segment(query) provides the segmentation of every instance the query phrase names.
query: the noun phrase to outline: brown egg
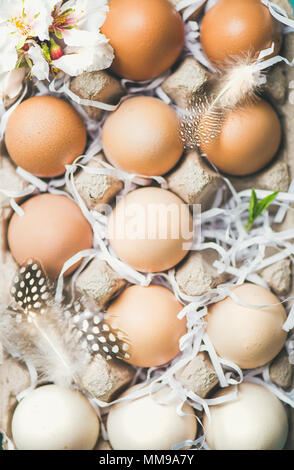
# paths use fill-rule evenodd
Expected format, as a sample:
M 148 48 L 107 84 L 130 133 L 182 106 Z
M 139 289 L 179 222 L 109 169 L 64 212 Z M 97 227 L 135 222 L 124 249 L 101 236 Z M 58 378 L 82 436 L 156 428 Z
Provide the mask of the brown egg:
M 190 250 L 193 238 L 193 220 L 188 207 L 180 198 L 171 192 L 163 189 L 152 187 L 147 187 L 130 192 L 120 200 L 110 215 L 108 223 L 108 236 L 111 246 L 118 257 L 123 261 L 139 271 L 148 272 L 158 272 L 167 270 L 180 262 Z
M 168 0 L 110 0 L 109 4 L 110 10 L 101 31 L 109 40 L 115 52 L 115 58 L 111 67 L 114 72 L 122 77 L 133 80 L 148 80 L 160 75 L 172 66 L 177 59 L 184 46 L 184 25 L 181 16 Z
M 179 120 L 174 109 L 160 100 L 152 97 L 142 96 L 129 99 L 121 104 L 119 108 L 106 119 L 103 129 L 102 138 L 104 152 L 108 160 L 113 164 L 128 172 L 151 176 L 154 175 L 161 175 L 168 172 L 178 161 L 183 152 L 183 146 L 179 132 Z
M 207 332 L 218 354 L 225 359 L 233 361 L 242 368 L 255 368 L 264 365 L 275 357 L 280 351 L 284 345 L 286 340 L 287 334 L 282 328 L 286 318 L 286 313 L 284 308 L 277 297 L 269 290 L 263 287 L 248 283 L 242 285 L 234 288 L 233 292 L 240 300 L 248 304 L 255 305 L 269 305 L 269 307 L 263 308 L 251 308 L 242 306 L 229 297 L 208 307 L 208 314 L 206 318 L 207 324 Z
M 5 141 L 8 152 L 14 163 L 27 171 L 39 177 L 53 177 L 61 175 L 65 172 L 65 165 L 72 163 L 75 158 L 83 154 L 86 144 L 86 129 L 82 119 L 75 109 L 68 103 L 60 99 L 50 96 L 40 96 L 30 98 L 19 104 L 11 116 L 8 122 L 5 134 Z
M 219 169 L 225 173 L 239 176 L 252 174 L 264 168 L 275 156 L 279 147 L 281 139 L 281 127 L 279 119 L 273 108 L 265 100 L 258 100 L 243 105 L 233 110 L 229 111 L 225 117 L 220 130 L 216 137 L 206 140 L 205 134 L 209 134 L 207 126 L 204 119 L 204 128 L 205 132 L 201 131 L 199 137 L 201 142 L 200 147 L 201 152 Z
M 272 16 L 266 6 L 262 4 L 260 0 L 219 0 L 205 15 L 201 24 L 200 39 L 203 50 L 211 62 L 220 67 L 225 63 L 229 63 L 239 58 L 245 58 L 249 56 L 256 58 L 261 50 L 271 47 L 273 41 L 275 46 L 273 55 L 278 54 L 282 41 L 282 34 L 280 25 Z
M 107 311 L 107 323 L 113 328 L 120 329 L 129 345 L 127 353 L 131 357 L 125 361 L 140 367 L 150 367 L 163 365 L 173 359 L 179 352 L 179 340 L 186 332 L 186 319 L 179 320 L 177 316 L 183 307 L 177 300 L 173 293 L 164 287 L 156 285 L 152 285 L 148 287 L 136 286 L 132 286 L 126 289 L 119 296 L 110 306 Z
M 71 257 L 78 252 L 92 247 L 93 237 L 91 226 L 85 218 L 77 204 L 65 196 L 49 194 L 43 194 L 31 198 L 21 205 L 25 215 L 20 216 L 16 213 L 13 215 L 8 228 L 8 243 L 13 256 L 18 264 L 23 264 L 30 258 L 40 262 L 50 278 L 57 278 L 65 262 Z M 80 263 L 79 261 L 66 272 L 67 275 L 74 271 Z

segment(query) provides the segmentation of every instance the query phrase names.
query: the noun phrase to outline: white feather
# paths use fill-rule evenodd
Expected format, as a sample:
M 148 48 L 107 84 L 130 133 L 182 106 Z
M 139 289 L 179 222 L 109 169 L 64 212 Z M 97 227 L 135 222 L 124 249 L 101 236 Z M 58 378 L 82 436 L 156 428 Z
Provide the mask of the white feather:
M 220 79 L 215 99 L 213 101 L 212 106 L 216 106 L 233 108 L 242 102 L 252 97 L 256 92 L 262 81 L 262 72 L 258 70 L 255 63 L 240 63 L 228 69 L 227 70 Z
M 32 318 L 32 322 L 24 319 L 19 323 L 16 322 L 15 313 L 11 311 L 7 310 L 1 313 L 0 318 L 0 339 L 6 348 L 24 360 L 32 363 L 38 372 L 41 380 L 46 381 L 53 382 L 59 385 L 68 386 L 73 383 L 79 384 L 79 376 L 88 364 L 90 360 L 89 354 L 81 347 L 79 334 L 70 321 L 60 316 L 60 313 L 52 309 L 47 311 L 46 315 L 39 315 Z
M 208 143 L 212 140 L 217 137 L 221 130 L 223 121 L 229 109 L 234 109 L 246 101 L 256 97 L 256 92 L 260 86 L 264 81 L 263 73 L 259 69 L 254 62 L 245 59 L 227 68 L 218 79 L 212 88 L 212 93 L 208 96 L 205 92 L 195 96 L 190 106 L 182 116 L 181 136 L 186 148 L 194 149 L 204 143 Z

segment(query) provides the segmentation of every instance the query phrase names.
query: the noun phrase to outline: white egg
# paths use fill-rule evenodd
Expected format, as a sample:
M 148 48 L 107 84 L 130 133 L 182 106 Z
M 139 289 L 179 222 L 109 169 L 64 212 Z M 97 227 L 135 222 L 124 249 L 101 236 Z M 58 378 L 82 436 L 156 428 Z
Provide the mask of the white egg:
M 196 435 L 197 427 L 197 422 L 192 407 L 186 403 L 183 408 L 184 416 L 180 416 L 177 412 L 177 408 L 181 401 L 176 396 L 169 397 L 172 392 L 169 387 L 164 387 L 151 396 L 149 394 L 140 398 L 130 401 L 123 401 L 113 406 L 110 410 L 107 422 L 107 429 L 111 445 L 114 450 L 169 450 L 177 444 L 186 440 L 194 440 Z M 123 395 L 124 396 L 135 391 L 138 385 L 127 390 Z
M 212 450 L 279 450 L 283 449 L 287 438 L 288 428 L 288 422 L 285 409 L 280 401 L 273 393 L 263 386 L 253 383 L 243 383 L 238 387 L 239 393 L 237 398 L 228 402 L 210 407 L 211 421 L 205 416 L 203 422 L 207 443 Z M 233 391 L 234 387 L 228 389 L 224 389 L 216 393 L 215 398 Z
M 18 450 L 89 450 L 93 449 L 98 439 L 100 428 L 99 420 L 93 408 L 85 396 L 80 392 L 75 390 L 54 385 L 47 385 L 36 389 L 29 393 L 18 405 L 14 413 L 12 421 L 12 432 L 14 441 Z

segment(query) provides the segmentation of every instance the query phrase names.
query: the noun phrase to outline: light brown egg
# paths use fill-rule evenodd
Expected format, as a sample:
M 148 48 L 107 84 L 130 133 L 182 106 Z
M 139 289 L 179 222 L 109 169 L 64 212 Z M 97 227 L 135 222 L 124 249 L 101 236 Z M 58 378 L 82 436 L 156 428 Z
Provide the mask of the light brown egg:
M 152 97 L 142 96 L 129 99 L 121 104 L 120 107 L 107 118 L 103 127 L 102 138 L 104 152 L 108 160 L 113 164 L 128 172 L 151 176 L 160 175 L 168 172 L 177 163 L 183 152 L 183 145 L 180 138 L 179 127 L 179 119 L 174 109 L 160 100 Z
M 136 286 L 132 286 L 124 290 L 114 302 L 110 306 L 107 311 L 107 322 L 111 327 L 120 329 L 129 345 L 127 353 L 131 357 L 125 361 L 140 367 L 150 367 L 163 365 L 173 359 L 179 352 L 179 340 L 186 332 L 186 319 L 179 320 L 177 316 L 183 307 L 177 300 L 173 293 L 165 287 L 156 285 L 152 285 L 148 287 Z
M 200 147 L 201 152 L 220 170 L 227 174 L 240 176 L 252 174 L 264 168 L 273 159 L 277 152 L 281 141 L 281 125 L 278 116 L 272 107 L 264 100 L 259 99 L 250 103 L 244 104 L 237 108 L 228 112 L 221 124 L 220 132 L 213 138 L 206 139 L 206 135 L 209 135 L 209 129 L 208 120 L 203 119 L 204 129 L 199 131 Z
M 21 216 L 15 213 L 12 217 L 8 229 L 8 242 L 12 255 L 18 264 L 23 264 L 29 259 L 33 259 L 40 262 L 50 278 L 57 278 L 65 262 L 78 252 L 92 247 L 93 237 L 91 226 L 85 218 L 77 204 L 65 196 L 49 194 L 43 194 L 31 198 L 21 205 L 25 215 Z M 80 262 L 79 262 L 66 271 L 67 276 L 76 269 Z
M 207 324 L 207 332 L 218 354 L 225 359 L 233 361 L 242 368 L 249 369 L 261 366 L 273 359 L 281 350 L 286 340 L 287 334 L 282 328 L 286 318 L 286 313 L 284 308 L 277 297 L 269 290 L 263 287 L 248 283 L 242 285 L 234 288 L 233 292 L 240 300 L 248 304 L 260 306 L 265 305 L 269 305 L 269 307 L 263 308 L 250 308 L 242 306 L 229 297 L 208 307 Z
M 118 257 L 123 261 L 139 271 L 148 272 L 157 272 L 164 271 L 178 264 L 186 255 L 190 249 L 193 239 L 193 221 L 188 206 L 177 196 L 171 192 L 160 188 L 149 187 L 138 189 L 129 193 L 119 201 L 109 217 L 108 224 L 108 236 L 111 246 Z
M 181 16 L 168 0 L 110 0 L 109 4 L 110 10 L 101 31 L 109 40 L 115 52 L 115 58 L 111 68 L 115 73 L 122 77 L 133 80 L 148 80 L 160 75 L 172 66 L 179 56 L 184 46 L 184 25 Z
M 72 106 L 63 100 L 50 96 L 36 96 L 28 99 L 19 104 L 11 116 L 8 122 L 5 134 L 5 141 L 8 152 L 14 163 L 27 171 L 39 177 L 53 177 L 61 175 L 65 172 L 65 165 L 72 163 L 75 158 L 83 154 L 86 146 L 86 129 L 82 118 Z
M 274 43 L 274 55 L 278 54 L 282 41 L 282 36 L 280 24 L 273 18 L 268 9 L 260 0 L 219 0 L 205 15 L 201 24 L 200 35 L 200 39 L 203 50 L 210 61 L 220 68 L 225 64 L 232 62 L 239 58 L 245 58 L 250 57 L 257 58 L 260 51 L 269 48 Z
M 222 404 L 214 405 L 210 407 L 210 419 L 204 414 L 203 420 L 204 430 L 206 437 L 206 441 L 211 450 L 279 450 L 283 449 L 287 438 L 288 428 L 288 423 L 286 411 L 282 403 L 270 390 L 263 386 L 258 384 L 245 382 L 238 386 L 238 396 L 234 399 Z M 236 387 L 232 386 L 231 387 L 223 389 L 214 394 L 212 398 L 218 398 L 234 392 Z

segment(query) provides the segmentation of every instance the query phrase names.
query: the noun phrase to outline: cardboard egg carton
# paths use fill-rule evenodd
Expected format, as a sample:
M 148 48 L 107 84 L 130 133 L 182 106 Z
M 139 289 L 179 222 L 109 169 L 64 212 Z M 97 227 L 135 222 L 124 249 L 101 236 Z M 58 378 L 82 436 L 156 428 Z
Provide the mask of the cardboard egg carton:
M 284 131 L 283 147 L 275 160 L 259 174 L 243 178 L 230 178 L 238 190 L 254 187 L 264 189 L 285 191 L 294 175 L 294 127 L 293 106 L 289 102 L 289 82 L 294 79 L 294 71 L 283 64 L 278 64 L 270 70 L 264 91 L 265 95 L 277 110 L 281 118 Z M 169 188 L 189 204 L 200 203 L 204 209 L 208 209 L 222 183 L 220 176 L 207 167 L 198 155 L 190 152 L 184 155 L 181 161 L 167 176 Z M 134 374 L 133 368 L 119 361 L 107 361 L 97 357 L 91 363 L 82 379 L 84 388 L 94 397 L 108 402 L 130 383 Z M 77 290 L 100 308 L 104 308 L 113 296 L 126 285 L 126 281 L 120 278 L 105 261 L 93 260 L 77 279 Z M 216 254 L 205 252 L 191 253 L 176 270 L 176 278 L 182 291 L 189 295 L 199 295 L 225 281 L 224 275 L 219 276 L 212 266 Z M 193 57 L 186 57 L 163 83 L 162 88 L 172 101 L 180 107 L 185 107 L 194 93 L 200 93 L 211 76 Z M 4 360 L 0 361 L 1 417 L 0 428 L 11 438 L 11 418 L 17 402 L 15 396 L 29 385 L 29 375 L 27 369 L 15 359 L 9 358 L 4 354 Z M 120 81 L 106 71 L 83 74 L 71 80 L 70 89 L 82 98 L 112 104 L 116 104 L 124 93 Z M 206 353 L 200 353 L 177 374 L 177 378 L 184 388 L 193 392 L 204 398 L 217 386 L 218 380 L 212 365 Z M 121 189 L 121 181 L 112 178 L 82 172 L 76 176 L 77 187 L 89 209 L 97 209 L 100 203 L 108 203 Z M 0 206 L 4 223 L 0 230 L 1 254 L 3 262 L 0 268 L 0 276 L 5 274 L 6 282 L 0 286 L 0 299 L 9 296 L 9 277 L 13 275 L 17 267 L 7 249 L 6 240 L 6 223 L 11 214 L 9 199 L 0 195 Z M 284 260 L 265 269 L 261 274 L 273 291 L 280 295 L 288 294 L 291 284 L 291 260 Z M 292 367 L 283 351 L 271 362 L 270 375 L 273 382 L 286 389 L 292 385 Z M 18 175 L 7 156 L 0 156 L 0 187 L 23 189 L 26 184 Z M 284 52 L 291 60 L 294 56 L 294 34 L 285 36 Z M 101 109 L 85 106 L 85 111 L 91 119 L 100 120 L 104 113 Z M 287 0 L 274 0 L 291 15 L 293 10 Z M 281 225 L 283 229 L 294 225 L 294 217 L 291 213 Z M 98 450 L 108 450 L 109 444 L 101 439 L 97 445 Z M 90 162 L 89 167 L 99 167 L 99 163 Z M 171 0 L 176 6 L 181 0 Z M 290 435 L 290 449 L 294 441 Z M 294 424 L 294 413 L 291 409 L 292 419 Z
M 283 389 L 287 392 L 293 391 L 294 386 L 293 365 L 289 363 L 289 359 L 288 354 L 284 348 L 274 359 L 271 363 L 269 367 L 269 375 L 272 382 L 279 387 Z M 288 416 L 289 429 L 287 441 L 284 450 L 294 450 L 294 409 L 289 406 L 286 409 Z
M 105 71 L 97 71 L 95 72 L 86 72 L 72 79 L 70 85 L 70 90 L 80 97 L 80 98 L 115 105 L 123 95 L 124 91 L 120 81 Z M 104 111 L 101 109 L 91 106 L 82 106 L 90 118 L 97 121 L 102 118 Z
M 206 398 L 209 394 L 219 383 L 217 375 L 211 362 L 206 352 L 200 352 L 193 360 L 189 362 L 186 366 L 176 373 L 176 378 L 187 391 L 190 391 L 202 398 Z
M 293 367 L 289 362 L 289 358 L 287 353 L 284 348 L 274 359 L 271 363 L 269 367 L 269 371 L 270 379 L 277 385 L 287 391 L 292 388 L 293 384 Z
M 83 271 L 79 276 L 76 283 L 76 287 L 81 296 L 100 309 L 103 309 L 110 299 L 121 289 L 126 286 L 127 282 L 116 273 L 112 269 L 105 261 L 95 258 Z
M 103 210 L 103 205 L 110 203 L 113 199 L 123 188 L 123 182 L 106 174 L 98 174 L 88 173 L 85 171 L 80 171 L 75 179 L 77 189 L 80 195 L 89 209 L 99 210 L 97 211 Z M 94 170 L 103 168 L 100 162 L 105 161 L 102 152 L 90 160 L 90 161 L 85 167 Z
M 191 252 L 183 263 L 177 267 L 175 277 L 181 291 L 185 294 L 191 296 L 200 296 L 226 281 L 228 277 L 225 273 L 219 274 L 217 272 L 213 265 L 214 261 L 218 259 L 218 253 L 212 249 L 207 249 L 199 252 Z
M 177 106 L 185 110 L 189 105 L 189 103 L 193 96 L 202 92 L 203 88 L 211 77 L 211 74 L 200 64 L 197 61 L 194 57 L 188 56 L 181 62 L 175 71 L 165 79 L 161 86 L 162 89 Z

